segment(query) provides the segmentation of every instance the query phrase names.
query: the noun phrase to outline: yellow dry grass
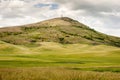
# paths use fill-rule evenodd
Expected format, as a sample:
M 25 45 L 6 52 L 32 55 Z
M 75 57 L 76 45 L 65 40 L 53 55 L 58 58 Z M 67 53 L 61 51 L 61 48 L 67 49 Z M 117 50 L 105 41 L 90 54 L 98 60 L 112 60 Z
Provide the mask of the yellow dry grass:
M 62 68 L 21 68 L 11 69 L 7 68 L 9 69 L 0 69 L 0 80 L 120 80 L 120 73 L 104 72 L 103 73 L 99 72 L 83 71 L 69 70 Z

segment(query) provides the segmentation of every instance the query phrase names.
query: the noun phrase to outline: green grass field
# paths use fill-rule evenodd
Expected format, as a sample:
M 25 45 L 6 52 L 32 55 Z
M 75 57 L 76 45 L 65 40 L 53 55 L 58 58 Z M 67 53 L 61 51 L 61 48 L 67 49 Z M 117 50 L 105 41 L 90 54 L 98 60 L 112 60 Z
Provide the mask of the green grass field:
M 30 46 L 30 45 L 27 46 L 15 45 L 7 43 L 1 41 L 0 44 L 0 80 L 8 80 L 120 80 L 120 55 L 120 48 L 111 46 L 101 45 L 96 45 L 96 46 L 84 44 L 63 44 L 51 42 L 44 42 L 40 43 L 40 46 L 36 46 L 34 45 Z M 29 73 L 30 72 L 31 72 L 30 75 L 34 76 L 30 79 Z M 34 68 L 35 70 L 36 71 L 40 71 L 36 76 L 37 72 L 34 72 Z M 99 76 L 94 79 L 92 79 L 96 76 Z M 19 75 L 17 75 L 17 73 L 22 73 Z M 46 75 L 49 73 L 51 73 L 51 75 Z M 88 74 L 91 75 L 91 79 L 90 76 L 87 76 Z M 38 76 L 40 75 L 44 75 L 42 77 Z M 52 75 L 56 77 L 55 78 L 53 77 L 52 76 Z M 74 75 L 75 76 L 70 76 L 70 75 Z M 82 78 L 85 77 L 86 75 L 86 78 Z M 5 76 L 6 74 L 7 76 L 7 77 Z M 66 73 L 66 78 L 65 76 Z M 18 76 L 13 76 L 16 75 Z M 82 75 L 84 76 L 79 76 Z
M 0 67 L 24 67 L 28 66 L 32 67 L 41 66 L 60 66 L 64 67 L 68 66 L 73 67 L 85 67 L 89 66 L 89 67 L 94 65 L 95 66 L 119 66 L 120 60 L 120 48 L 110 46 L 100 45 L 95 46 L 91 45 L 79 44 L 67 44 L 63 45 L 58 43 L 50 42 L 43 42 L 39 44 L 42 44 L 38 47 L 34 47 L 28 46 L 30 47 L 14 45 L 2 42 L 1 41 L 0 52 Z

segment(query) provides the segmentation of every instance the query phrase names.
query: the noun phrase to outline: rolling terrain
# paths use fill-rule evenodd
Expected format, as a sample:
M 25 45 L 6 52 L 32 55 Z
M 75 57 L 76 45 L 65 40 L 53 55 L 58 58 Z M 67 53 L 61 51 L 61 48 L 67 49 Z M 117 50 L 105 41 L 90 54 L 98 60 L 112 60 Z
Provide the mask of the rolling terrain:
M 79 22 L 75 20 L 71 19 L 67 17 L 64 17 L 60 18 L 56 18 L 32 24 L 27 25 L 10 27 L 2 28 L 0 30 L 0 80 L 52 80 L 120 80 L 120 38 L 118 37 L 111 36 L 98 32 Z

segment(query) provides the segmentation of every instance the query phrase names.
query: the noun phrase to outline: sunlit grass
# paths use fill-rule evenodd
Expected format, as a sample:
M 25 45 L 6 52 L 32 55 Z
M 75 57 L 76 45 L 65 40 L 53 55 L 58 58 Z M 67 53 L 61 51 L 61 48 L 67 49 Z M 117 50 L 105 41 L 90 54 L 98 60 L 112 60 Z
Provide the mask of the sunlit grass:
M 38 47 L 29 47 L 9 44 L 7 43 L 1 42 L 0 49 L 0 67 L 6 67 L 10 66 L 17 67 L 31 66 L 29 67 L 42 66 L 77 66 L 105 66 L 103 65 L 113 66 L 111 65 L 116 66 L 114 65 L 120 66 L 120 48 L 110 46 L 100 45 L 95 46 L 91 45 L 83 44 L 65 44 L 63 45 L 58 43 L 50 42 L 43 42 L 39 44 L 42 44 Z

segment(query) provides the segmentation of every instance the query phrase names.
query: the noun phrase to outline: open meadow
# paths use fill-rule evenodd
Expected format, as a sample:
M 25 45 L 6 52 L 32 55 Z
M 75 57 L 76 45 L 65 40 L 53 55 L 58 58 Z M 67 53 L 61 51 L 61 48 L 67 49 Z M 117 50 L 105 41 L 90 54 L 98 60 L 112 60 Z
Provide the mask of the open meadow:
M 96 46 L 85 44 L 63 44 L 52 42 L 43 42 L 39 43 L 42 45 L 38 46 L 23 46 L 15 45 L 7 43 L 1 41 L 0 44 L 0 80 L 120 80 L 120 48 L 111 46 L 101 45 L 96 45 Z

